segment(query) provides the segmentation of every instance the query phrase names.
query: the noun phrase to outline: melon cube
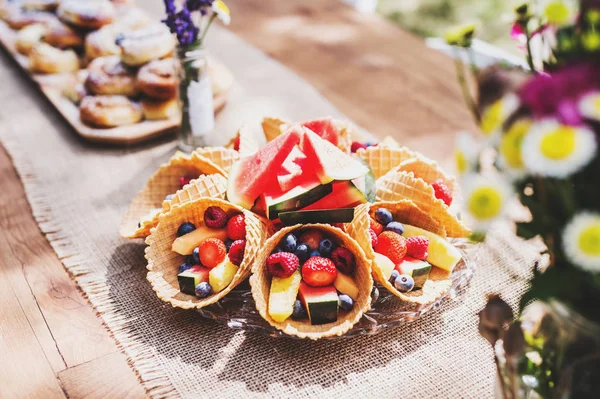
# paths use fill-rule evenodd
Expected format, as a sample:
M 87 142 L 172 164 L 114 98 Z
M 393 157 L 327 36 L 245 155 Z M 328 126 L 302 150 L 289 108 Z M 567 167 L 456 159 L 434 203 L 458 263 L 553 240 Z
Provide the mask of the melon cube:
M 221 229 L 211 229 L 205 226 L 199 226 L 196 230 L 175 239 L 172 245 L 172 251 L 176 252 L 182 255 L 188 255 L 192 253 L 195 247 L 196 247 L 201 243 L 208 238 L 217 238 L 223 241 L 227 240 L 227 232 L 225 228 Z
M 209 283 L 214 293 L 218 293 L 224 289 L 230 284 L 238 270 L 238 266 L 237 266 L 229 261 L 228 257 L 226 257 L 225 260 L 215 267 L 209 271 Z
M 302 278 L 299 270 L 296 270 L 290 277 L 284 278 L 273 277 L 271 283 L 268 308 L 269 315 L 277 322 L 282 322 L 292 315 L 294 305 L 298 292 Z

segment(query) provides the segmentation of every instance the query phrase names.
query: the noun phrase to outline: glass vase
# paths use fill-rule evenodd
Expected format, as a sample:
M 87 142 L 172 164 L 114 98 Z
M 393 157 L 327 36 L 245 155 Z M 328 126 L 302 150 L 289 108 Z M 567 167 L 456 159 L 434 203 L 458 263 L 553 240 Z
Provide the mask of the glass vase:
M 600 324 L 588 319 L 559 301 L 543 302 L 539 301 L 531 304 L 524 310 L 521 322 L 526 344 L 523 353 L 512 358 L 505 356 L 502 340 L 498 341 L 495 348 L 499 364 L 499 374 L 496 397 L 505 399 L 528 398 L 564 398 L 577 399 L 600 398 Z
M 178 97 L 181 111 L 181 120 L 178 146 L 182 151 L 191 152 L 197 148 L 209 145 L 212 133 L 215 125 L 213 96 L 210 78 L 208 71 L 207 52 L 201 46 L 179 50 L 179 76 L 180 80 Z

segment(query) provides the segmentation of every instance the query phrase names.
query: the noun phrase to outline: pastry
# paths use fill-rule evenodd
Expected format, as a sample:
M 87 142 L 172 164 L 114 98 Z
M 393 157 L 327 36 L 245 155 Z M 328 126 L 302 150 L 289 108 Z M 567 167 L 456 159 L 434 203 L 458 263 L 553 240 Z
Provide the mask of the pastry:
M 63 0 L 57 10 L 58 17 L 65 22 L 83 29 L 93 30 L 98 29 L 105 25 L 112 23 L 116 15 L 114 7 L 110 1 L 106 0 L 90 0 L 86 1 L 78 0 Z
M 80 67 L 80 63 L 76 53 L 72 50 L 62 50 L 51 46 L 45 43 L 37 43 L 29 54 L 29 67 L 32 72 L 38 73 L 51 74 L 77 71 Z
M 174 98 L 177 92 L 178 79 L 176 73 L 176 64 L 173 58 L 152 61 L 140 68 L 137 75 L 137 82 L 139 90 L 145 95 L 152 98 L 164 100 Z
M 125 34 L 119 38 L 118 43 L 122 50 L 121 55 L 122 61 L 126 64 L 132 66 L 139 66 L 156 59 L 165 57 L 172 53 L 175 47 L 175 40 L 167 27 L 162 24 L 153 24 L 148 26 Z
M 79 109 L 81 120 L 86 123 L 100 127 L 113 127 L 136 123 L 142 120 L 143 114 L 140 106 L 122 95 L 101 95 L 99 96 L 88 96 L 82 99 Z
M 99 57 L 115 55 L 120 55 L 121 50 L 115 42 L 115 40 L 119 31 L 119 27 L 113 24 L 104 26 L 98 30 L 89 33 L 85 39 L 85 55 L 87 60 L 92 60 Z
M 180 114 L 180 110 L 178 100 L 174 98 L 166 100 L 161 100 L 147 99 L 145 98 L 141 100 L 141 104 L 145 119 L 150 120 L 158 120 L 174 118 Z
M 93 93 L 98 94 L 117 94 L 132 97 L 137 95 L 137 91 L 135 79 L 135 73 L 131 71 L 128 67 L 122 64 L 119 56 L 108 56 L 94 59 L 88 66 L 88 75 L 85 83 L 87 88 Z
M 121 10 L 120 8 L 114 23 L 114 24 L 120 27 L 121 31 L 135 30 L 149 25 L 153 22 L 144 11 L 139 8 L 133 7 L 127 7 Z
M 4 20 L 11 29 L 19 30 L 29 25 L 40 23 L 44 24 L 48 24 L 56 21 L 56 17 L 52 14 L 47 12 L 31 11 L 24 11 L 18 8 L 10 8 L 6 13 Z
M 79 48 L 83 46 L 84 40 L 84 35 L 61 22 L 57 21 L 48 25 L 48 28 L 43 38 L 43 41 L 55 47 L 62 48 Z
M 55 11 L 58 6 L 60 2 L 59 0 L 20 0 L 23 9 L 27 10 L 46 11 Z
M 16 36 L 15 47 L 18 52 L 24 55 L 28 55 L 30 53 L 34 46 L 38 44 L 47 30 L 47 26 L 44 24 L 39 24 L 35 24 L 29 25 L 19 31 Z

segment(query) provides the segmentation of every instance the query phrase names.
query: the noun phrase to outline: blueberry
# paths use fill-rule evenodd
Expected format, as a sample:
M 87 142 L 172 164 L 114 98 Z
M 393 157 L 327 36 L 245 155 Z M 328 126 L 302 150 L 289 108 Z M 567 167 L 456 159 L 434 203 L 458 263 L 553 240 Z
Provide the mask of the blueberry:
M 231 245 L 232 245 L 233 241 L 234 240 L 228 239 L 225 241 L 226 251 L 228 253 L 229 253 Z
M 400 274 L 397 270 L 393 270 L 389 280 L 393 283 L 391 284 L 393 284 Z
M 195 265 L 197 265 L 201 264 L 201 262 L 199 256 L 199 247 L 195 247 L 191 256 L 193 261 L 194 266 Z
M 313 250 L 312 252 L 311 250 L 310 257 L 321 257 L 321 253 L 317 250 Z
M 207 297 L 208 296 L 212 293 L 212 288 L 208 282 L 200 282 L 195 288 L 195 292 L 198 297 L 203 298 Z
M 385 226 L 394 220 L 391 213 L 388 209 L 384 208 L 380 208 L 376 210 L 375 215 L 375 219 L 381 224 Z
M 177 231 L 177 237 L 182 236 L 191 232 L 195 230 L 196 229 L 195 225 L 189 222 L 184 222 L 184 223 L 180 225 Z
M 301 301 L 299 300 L 295 300 L 293 308 L 292 319 L 297 320 L 307 319 L 307 313 Z
M 284 251 L 281 248 L 277 247 L 272 251 L 271 255 L 272 254 L 274 254 L 279 253 Z
M 173 200 L 172 199 L 174 196 L 174 194 L 168 194 L 165 198 L 166 202 L 167 201 Z
M 324 257 L 329 257 L 334 248 L 334 245 L 332 241 L 328 239 L 324 239 L 320 242 L 319 247 L 319 251 L 322 255 Z
M 399 275 L 394 282 L 394 285 L 397 290 L 401 292 L 407 292 L 411 291 L 414 287 L 414 281 L 412 277 L 408 275 Z
M 192 267 L 192 265 L 187 263 L 184 263 L 180 265 L 178 272 L 178 274 L 182 273 Z
M 401 223 L 393 221 L 393 222 L 388 223 L 385 228 L 386 231 L 391 231 L 401 235 L 404 233 L 404 227 Z
M 378 288 L 375 286 L 373 286 L 371 294 L 371 303 L 372 305 L 376 303 L 380 296 Z
M 285 236 L 281 244 L 283 251 L 292 253 L 296 250 L 297 244 L 297 237 L 293 234 L 290 233 Z
M 347 312 L 352 310 L 354 303 L 354 302 L 351 297 L 345 294 L 341 294 L 338 298 L 339 306 L 342 311 L 346 311 Z
M 308 246 L 305 244 L 298 244 L 294 253 L 299 259 L 301 263 L 305 262 L 309 257 L 309 255 L 310 255 Z

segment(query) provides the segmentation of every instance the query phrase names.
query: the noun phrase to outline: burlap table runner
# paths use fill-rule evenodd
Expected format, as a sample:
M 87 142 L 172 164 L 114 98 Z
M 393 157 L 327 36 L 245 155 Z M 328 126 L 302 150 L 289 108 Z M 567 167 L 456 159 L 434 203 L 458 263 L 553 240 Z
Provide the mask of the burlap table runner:
M 44 100 L 33 95 L 34 91 L 6 56 L 1 56 L 0 81 L 18 80 L 13 84 L 3 84 L 0 93 L 0 139 L 9 152 L 22 179 L 36 219 L 63 263 L 86 294 L 121 347 L 150 395 L 156 397 L 314 397 L 467 397 L 480 398 L 492 396 L 494 369 L 489 347 L 477 334 L 475 312 L 483 306 L 485 293 L 500 290 L 513 304 L 524 287 L 522 269 L 533 259 L 527 245 L 517 241 L 504 231 L 494 235 L 481 253 L 477 271 L 470 287 L 459 303 L 446 303 L 443 308 L 415 322 L 371 336 L 315 342 L 270 338 L 234 330 L 201 318 L 196 312 L 174 309 L 158 300 L 145 278 L 144 243 L 122 240 L 118 234 L 119 222 L 129 202 L 159 165 L 170 157 L 176 148 L 172 138 L 128 149 L 117 149 L 89 144 L 78 138 Z M 211 32 L 210 48 L 233 72 L 237 80 L 230 97 L 230 103 L 218 119 L 218 131 L 224 141 L 245 121 L 257 124 L 267 114 L 297 119 L 339 113 L 311 87 L 295 75 L 226 31 Z

